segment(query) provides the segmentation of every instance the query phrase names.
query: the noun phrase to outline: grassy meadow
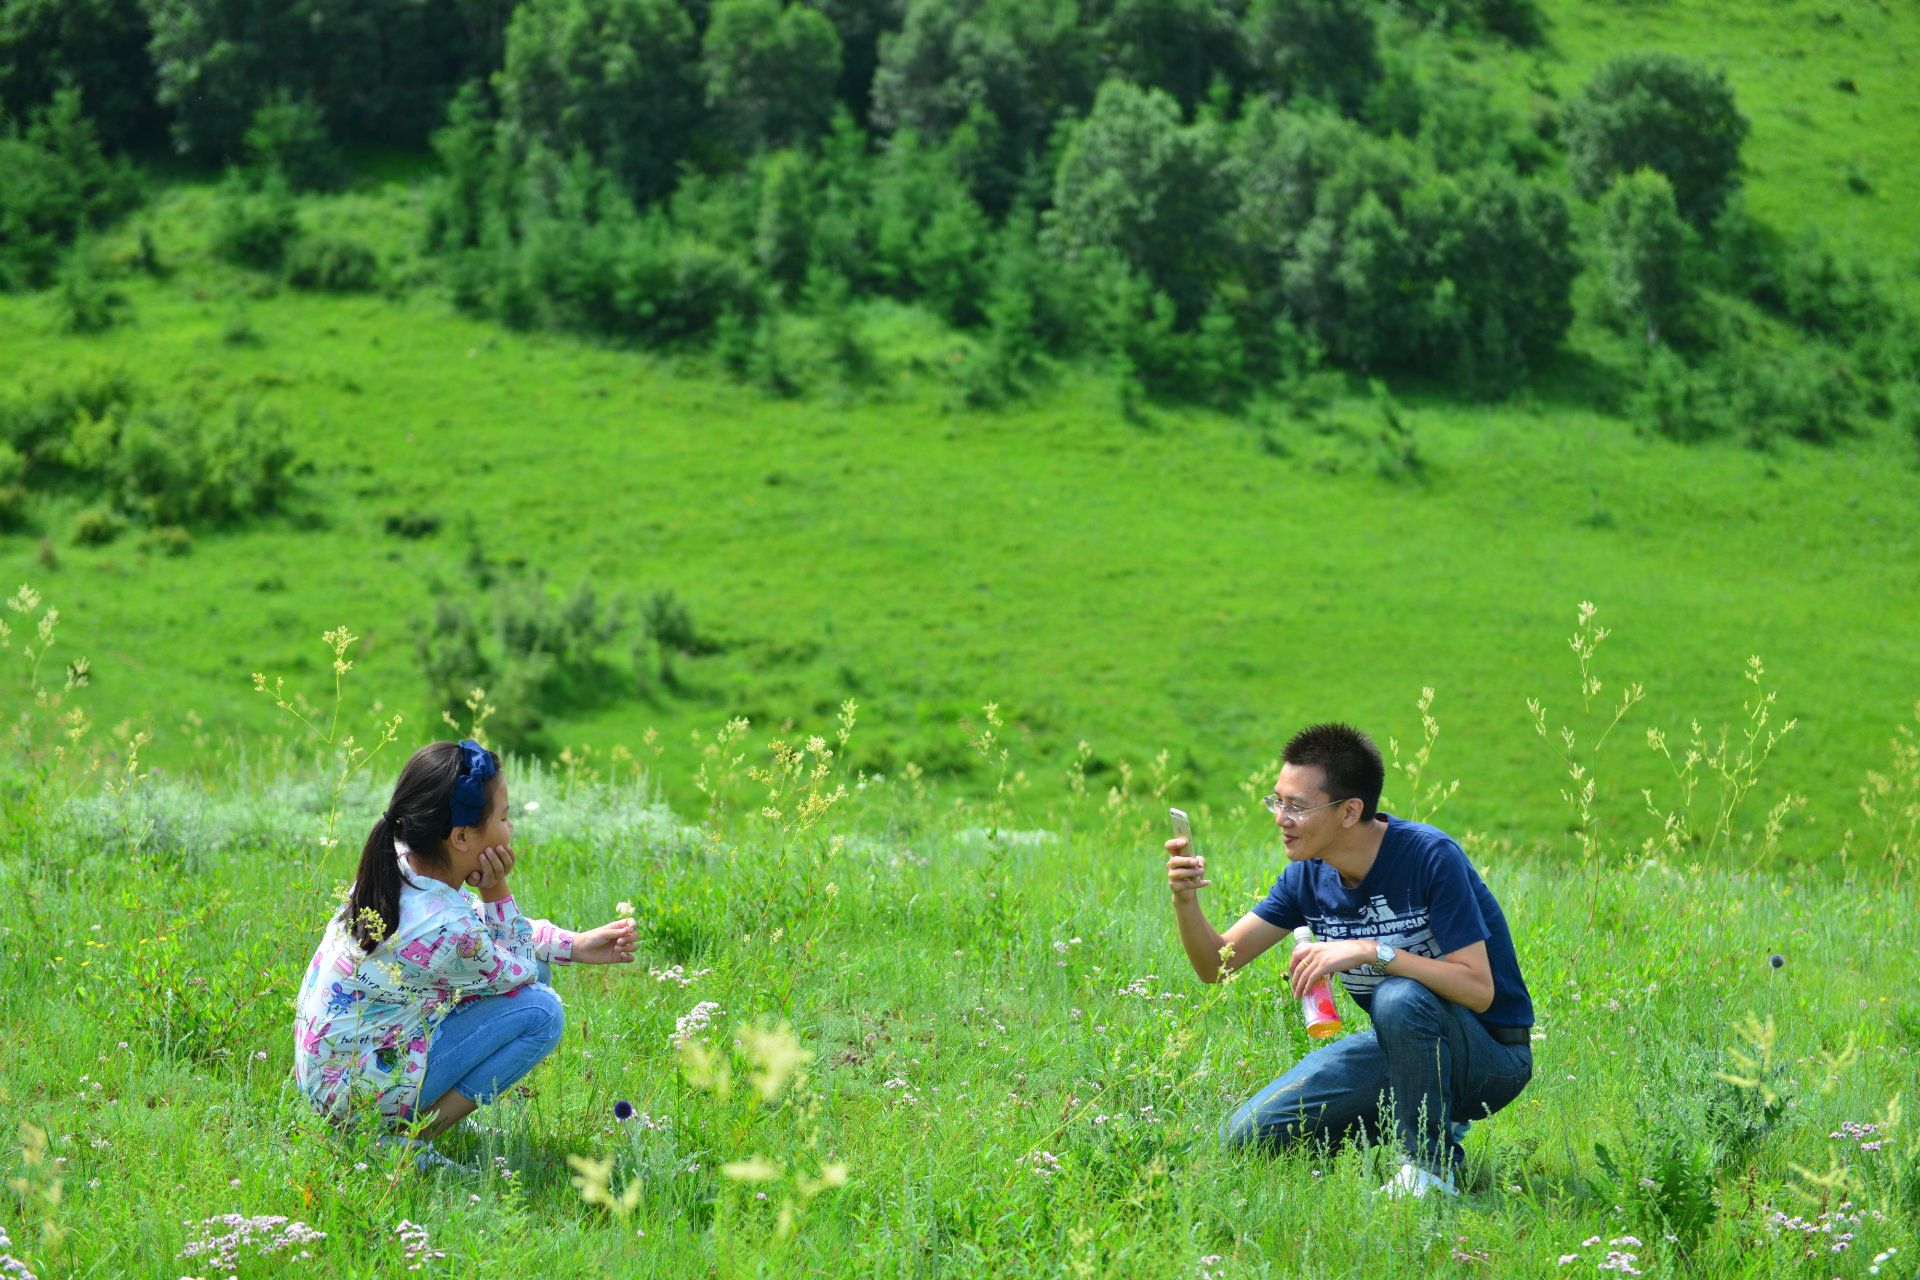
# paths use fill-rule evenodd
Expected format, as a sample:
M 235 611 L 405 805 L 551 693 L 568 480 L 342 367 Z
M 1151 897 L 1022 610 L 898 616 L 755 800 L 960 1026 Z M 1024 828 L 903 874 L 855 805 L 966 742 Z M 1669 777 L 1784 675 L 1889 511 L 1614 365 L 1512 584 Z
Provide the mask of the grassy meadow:
M 1048 826 L 1012 825 L 1006 804 L 849 772 L 857 721 L 783 764 L 755 747 L 709 775 L 710 810 L 690 816 L 660 804 L 657 774 L 511 762 L 522 904 L 564 923 L 596 924 L 631 902 L 643 940 L 635 966 L 561 972 L 569 1022 L 562 1045 L 516 1095 L 440 1145 L 481 1172 L 423 1177 L 358 1136 L 328 1131 L 291 1087 L 287 1003 L 398 752 L 234 763 L 228 786 L 210 790 L 135 770 L 73 794 L 50 771 L 39 790 L 14 796 L 0 951 L 0 1123 L 23 1144 L 7 1153 L 6 1250 L 47 1276 L 315 1275 L 610 1276 L 758 1275 L 1263 1277 L 1376 1275 L 1385 1261 L 1429 1275 L 1857 1276 L 1909 1274 L 1920 1251 L 1920 1144 L 1913 1127 L 1920 1005 L 1890 974 L 1885 939 L 1918 909 L 1913 880 L 1876 848 L 1846 873 L 1752 862 L 1738 846 L 1701 858 L 1640 855 L 1601 841 L 1581 860 L 1481 841 L 1472 855 L 1507 909 L 1538 1012 L 1534 1081 L 1516 1105 L 1470 1132 L 1464 1196 L 1445 1204 L 1372 1198 L 1392 1165 L 1378 1149 L 1231 1157 L 1213 1137 L 1230 1109 L 1309 1049 L 1274 956 L 1218 987 L 1191 978 L 1171 922 L 1158 847 L 1166 797 L 1045 787 Z M 1222 925 L 1262 893 L 1283 859 L 1272 837 L 1204 821 L 1195 830 L 1215 869 L 1207 910 Z M 1015 765 L 988 735 L 976 745 L 996 774 Z M 91 690 L 35 718 L 46 728 Z
M 997 409 L 969 403 L 965 367 L 982 343 L 914 305 L 856 299 L 845 317 L 782 313 L 783 389 L 731 371 L 718 350 L 651 351 L 477 320 L 452 304 L 447 265 L 421 249 L 436 173 L 420 154 L 361 155 L 347 191 L 298 198 L 302 227 L 374 247 L 381 287 L 359 295 L 303 292 L 213 252 L 223 198 L 211 174 L 156 167 L 146 205 L 84 246 L 118 300 L 103 332 L 67 332 L 60 289 L 0 294 L 0 402 L 107 376 L 161 407 L 247 404 L 283 425 L 298 462 L 274 511 L 171 535 L 101 520 L 99 485 L 51 467 L 0 546 L 0 1212 L 0 1275 L 52 1277 L 1109 1276 L 1226 1280 L 1380 1274 L 1792 1278 L 1920 1275 L 1920 1008 L 1898 924 L 1920 914 L 1913 864 L 1920 811 L 1920 461 L 1911 432 L 1883 413 L 1836 443 L 1676 443 L 1633 425 L 1641 340 L 1598 322 L 1590 271 L 1564 349 L 1510 400 L 1480 404 L 1447 387 L 1321 372 L 1230 412 L 1151 400 L 1097 363 L 1054 363 Z M 1328 717 L 1365 726 L 1391 751 L 1387 806 L 1455 832 L 1506 908 L 1539 1015 L 1534 1081 L 1515 1106 L 1469 1134 L 1466 1195 L 1449 1203 L 1380 1201 L 1386 1151 L 1230 1156 L 1213 1136 L 1231 1109 L 1309 1050 L 1274 956 L 1215 988 L 1193 980 L 1172 925 L 1160 849 L 1169 803 L 1189 809 L 1216 885 L 1203 898 L 1221 928 L 1266 892 L 1284 857 L 1257 800 L 1291 731 Z M 291 1087 L 290 1000 L 404 754 L 448 730 L 421 651 L 444 605 L 478 621 L 561 610 L 582 581 L 620 616 L 577 666 L 493 720 L 518 812 L 516 895 L 532 914 L 591 928 L 630 903 L 642 941 L 634 967 L 562 972 L 566 1039 L 520 1092 L 442 1145 L 479 1172 L 423 1177 L 360 1134 L 330 1132 Z M 1725 68 L 1746 115 L 1745 208 L 1783 241 L 1815 229 L 1919 303 L 1920 98 L 1909 91 L 1920 9 L 1904 3 L 1544 0 L 1546 47 L 1456 41 L 1453 69 L 1520 113 L 1565 104 L 1614 53 L 1669 47 Z M 639 617 L 671 591 L 695 634 L 666 670 Z M 1814 340 L 1742 300 L 1720 302 L 1777 351 Z

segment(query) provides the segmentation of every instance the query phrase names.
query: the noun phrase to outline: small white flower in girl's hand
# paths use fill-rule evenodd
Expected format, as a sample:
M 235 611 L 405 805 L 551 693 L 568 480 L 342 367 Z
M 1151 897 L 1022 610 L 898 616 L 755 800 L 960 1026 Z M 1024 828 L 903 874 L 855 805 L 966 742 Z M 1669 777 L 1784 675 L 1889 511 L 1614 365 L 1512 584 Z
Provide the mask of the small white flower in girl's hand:
M 633 905 L 630 901 L 622 900 L 616 904 L 616 915 L 621 918 L 633 918 L 635 914 Z

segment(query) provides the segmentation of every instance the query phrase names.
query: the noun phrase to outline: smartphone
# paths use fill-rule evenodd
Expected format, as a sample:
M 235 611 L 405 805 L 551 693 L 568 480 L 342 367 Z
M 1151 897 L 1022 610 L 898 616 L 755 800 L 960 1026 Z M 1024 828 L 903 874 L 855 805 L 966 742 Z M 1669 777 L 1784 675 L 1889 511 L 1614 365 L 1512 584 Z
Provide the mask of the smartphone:
M 1185 852 L 1186 856 L 1195 856 L 1188 816 L 1186 812 L 1178 808 L 1170 808 L 1169 813 L 1173 835 L 1177 838 L 1185 838 L 1188 842 Z

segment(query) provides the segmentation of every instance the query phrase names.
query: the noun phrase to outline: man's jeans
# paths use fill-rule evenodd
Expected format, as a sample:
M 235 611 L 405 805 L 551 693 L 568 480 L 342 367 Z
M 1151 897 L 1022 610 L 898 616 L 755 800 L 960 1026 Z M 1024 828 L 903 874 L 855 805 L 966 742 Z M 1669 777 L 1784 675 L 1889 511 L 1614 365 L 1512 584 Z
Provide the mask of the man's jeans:
M 1532 1075 L 1531 1048 L 1496 1042 L 1467 1008 L 1444 999 L 1411 978 L 1387 977 L 1376 988 L 1371 1005 L 1373 1031 L 1350 1034 L 1310 1054 L 1240 1107 L 1221 1129 L 1222 1140 L 1231 1147 L 1282 1146 L 1313 1137 L 1335 1142 L 1358 1135 L 1377 1142 L 1390 1115 L 1400 1148 L 1417 1163 L 1435 1174 L 1448 1175 L 1464 1158 L 1459 1142 L 1469 1121 L 1496 1113 L 1520 1094 Z

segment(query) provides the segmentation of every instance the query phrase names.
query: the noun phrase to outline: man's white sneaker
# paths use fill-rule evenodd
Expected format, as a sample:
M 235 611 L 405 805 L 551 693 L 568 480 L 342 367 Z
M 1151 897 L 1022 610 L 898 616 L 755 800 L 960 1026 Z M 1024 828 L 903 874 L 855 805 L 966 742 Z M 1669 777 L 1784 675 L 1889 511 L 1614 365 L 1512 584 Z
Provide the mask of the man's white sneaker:
M 1450 1178 L 1443 1179 L 1410 1162 L 1404 1163 L 1393 1178 L 1379 1188 L 1379 1193 L 1390 1198 L 1421 1197 L 1433 1192 L 1454 1196 L 1459 1195 Z

